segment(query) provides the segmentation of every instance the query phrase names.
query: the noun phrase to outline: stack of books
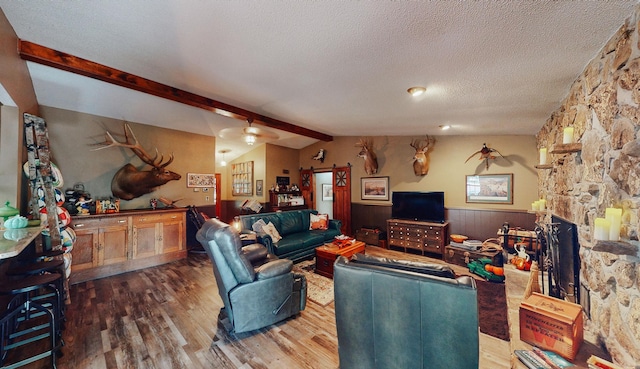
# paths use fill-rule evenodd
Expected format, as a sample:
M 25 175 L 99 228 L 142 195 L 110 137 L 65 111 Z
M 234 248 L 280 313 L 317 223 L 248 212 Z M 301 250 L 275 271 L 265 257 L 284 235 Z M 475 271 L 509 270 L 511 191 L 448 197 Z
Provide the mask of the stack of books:
M 531 350 L 515 350 L 514 353 L 522 363 L 530 369 L 561 369 L 575 367 L 575 365 L 554 352 L 543 350 L 535 347 Z

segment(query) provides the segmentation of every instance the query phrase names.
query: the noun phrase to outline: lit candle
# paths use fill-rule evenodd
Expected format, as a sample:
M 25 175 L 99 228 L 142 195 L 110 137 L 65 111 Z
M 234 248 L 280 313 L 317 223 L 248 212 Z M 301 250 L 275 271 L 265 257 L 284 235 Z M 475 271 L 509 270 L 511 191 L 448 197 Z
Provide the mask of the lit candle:
M 538 209 L 538 201 L 536 201 L 532 203 L 531 206 L 531 210 L 533 211 L 537 211 Z
M 539 202 L 539 210 L 544 211 L 546 208 L 546 200 L 544 199 L 540 199 Z
M 622 213 L 622 209 L 611 208 L 607 208 L 605 212 L 605 219 L 609 221 L 610 225 L 609 232 L 609 240 L 618 241 L 620 237 L 621 219 Z
M 544 165 L 547 163 L 547 148 L 541 148 L 540 151 L 539 156 L 540 156 L 539 160 L 539 164 Z
M 595 225 L 594 238 L 597 240 L 609 240 L 609 231 L 610 225 L 609 221 L 604 218 L 596 218 L 595 221 Z
M 574 132 L 574 128 L 572 127 L 565 127 L 563 133 L 563 144 L 569 144 L 573 143 Z

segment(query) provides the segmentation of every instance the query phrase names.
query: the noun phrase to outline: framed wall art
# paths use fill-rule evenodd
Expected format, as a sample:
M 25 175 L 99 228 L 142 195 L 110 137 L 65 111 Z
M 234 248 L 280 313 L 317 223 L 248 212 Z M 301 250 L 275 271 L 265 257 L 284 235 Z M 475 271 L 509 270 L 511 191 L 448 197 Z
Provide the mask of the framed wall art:
M 513 174 L 493 174 L 489 175 L 466 175 L 466 203 L 485 203 L 508 204 L 513 204 Z
M 215 187 L 215 174 L 207 174 L 191 173 L 187 173 L 187 187 L 211 187 L 211 188 Z
M 333 201 L 333 191 L 332 184 L 322 184 L 322 201 Z
M 253 196 L 253 161 L 248 161 L 246 162 L 232 164 L 231 177 L 232 175 L 232 196 Z
M 256 196 L 262 196 L 263 194 L 263 180 L 256 180 Z
M 389 201 L 389 177 L 367 177 L 365 178 L 361 178 L 361 200 L 370 200 Z

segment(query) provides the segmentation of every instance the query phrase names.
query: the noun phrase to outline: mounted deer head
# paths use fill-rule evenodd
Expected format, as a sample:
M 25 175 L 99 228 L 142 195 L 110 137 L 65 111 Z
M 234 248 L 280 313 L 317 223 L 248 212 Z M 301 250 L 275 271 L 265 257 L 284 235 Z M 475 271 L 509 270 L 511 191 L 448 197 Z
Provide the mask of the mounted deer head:
M 157 148 L 154 158 L 150 157 L 139 143 L 129 125 L 125 123 L 124 127 L 126 142 L 122 143 L 114 139 L 110 132 L 106 131 L 106 141 L 97 145 L 102 145 L 94 151 L 110 147 L 122 147 L 131 149 L 143 162 L 153 167 L 150 171 L 141 171 L 131 164 L 127 164 L 117 171 L 112 180 L 111 189 L 114 196 L 124 200 L 130 200 L 154 191 L 158 187 L 172 180 L 178 180 L 182 177 L 178 174 L 165 169 L 174 159 L 173 153 L 164 164 L 162 155 L 160 155 L 160 160 L 156 160 L 159 154 Z M 134 139 L 134 143 L 130 143 L 130 139 Z
M 414 174 L 417 176 L 423 176 L 427 174 L 429 170 L 430 162 L 429 154 L 433 147 L 436 141 L 435 138 L 427 135 L 425 139 L 419 139 L 413 140 L 410 146 L 416 150 L 413 159 L 413 164 Z
M 367 137 L 365 138 L 361 138 L 355 146 L 361 148 L 361 150 L 357 156 L 364 158 L 364 163 L 365 171 L 368 175 L 372 175 L 377 173 L 378 167 L 377 157 L 373 150 L 373 141 L 371 137 Z

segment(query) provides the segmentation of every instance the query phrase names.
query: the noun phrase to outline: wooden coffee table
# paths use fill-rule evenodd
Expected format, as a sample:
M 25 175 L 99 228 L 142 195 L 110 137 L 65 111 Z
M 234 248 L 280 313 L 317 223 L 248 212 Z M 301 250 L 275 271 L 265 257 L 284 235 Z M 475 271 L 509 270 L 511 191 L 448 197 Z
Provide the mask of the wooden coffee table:
M 316 261 L 315 272 L 323 276 L 333 279 L 333 274 L 334 270 L 333 265 L 338 256 L 344 256 L 348 258 L 357 253 L 365 253 L 365 243 L 361 241 L 355 241 L 350 245 L 342 247 L 339 247 L 331 243 L 320 246 L 315 249 L 316 257 Z

